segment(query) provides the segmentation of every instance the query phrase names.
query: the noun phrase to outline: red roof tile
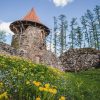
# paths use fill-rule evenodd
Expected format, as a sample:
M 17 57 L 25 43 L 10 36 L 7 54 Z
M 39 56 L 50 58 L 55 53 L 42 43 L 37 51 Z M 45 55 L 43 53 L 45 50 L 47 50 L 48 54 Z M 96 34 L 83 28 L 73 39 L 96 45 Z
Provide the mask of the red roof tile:
M 36 22 L 40 23 L 39 17 L 37 16 L 35 11 L 33 7 L 31 10 L 31 11 L 28 12 L 26 16 L 24 16 L 23 20 L 26 20 Z

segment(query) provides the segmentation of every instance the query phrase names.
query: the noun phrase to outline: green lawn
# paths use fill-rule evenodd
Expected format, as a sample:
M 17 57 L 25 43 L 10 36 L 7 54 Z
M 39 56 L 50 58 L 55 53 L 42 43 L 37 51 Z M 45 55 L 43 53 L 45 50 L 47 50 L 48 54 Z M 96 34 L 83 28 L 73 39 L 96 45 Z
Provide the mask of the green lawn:
M 40 100 L 65 100 L 64 98 L 61 99 L 61 96 L 64 96 L 66 99 L 67 100 L 100 100 L 100 69 L 94 69 L 77 73 L 65 73 L 59 70 L 48 66 L 48 67 L 44 65 L 34 64 L 32 62 L 21 58 L 8 56 L 2 55 L 0 55 L 0 100 L 39 100 L 40 97 L 42 99 Z M 40 87 L 44 87 L 44 90 L 40 89 Z M 46 83 L 48 87 L 50 88 L 46 87 Z M 40 81 L 40 85 L 38 84 Z M 35 98 L 39 97 L 38 99 Z M 34 83 L 35 81 L 35 85 Z

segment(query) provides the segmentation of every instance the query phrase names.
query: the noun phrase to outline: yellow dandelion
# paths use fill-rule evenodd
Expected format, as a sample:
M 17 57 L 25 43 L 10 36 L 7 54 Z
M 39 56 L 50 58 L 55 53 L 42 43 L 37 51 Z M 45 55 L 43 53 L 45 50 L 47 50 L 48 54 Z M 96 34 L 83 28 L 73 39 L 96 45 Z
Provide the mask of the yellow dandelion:
M 48 92 L 48 88 L 43 88 L 44 91 Z
M 45 89 L 43 87 L 39 87 L 39 90 L 42 91 Z
M 49 88 L 50 86 L 50 84 L 48 83 L 44 85 L 46 86 L 44 87 Z
M 53 93 L 53 89 L 51 87 L 49 90 L 50 93 Z
M 42 84 L 39 82 L 38 82 L 34 85 L 39 86 Z
M 57 93 L 57 90 L 55 89 L 54 88 L 52 93 L 55 94 Z
M 36 100 L 41 100 L 40 97 L 37 97 Z
M 65 100 L 65 97 L 64 96 L 60 96 L 62 97 L 58 100 Z
M 53 90 L 51 88 L 48 90 L 51 94 Z
M 3 100 L 3 98 L 8 99 L 7 92 L 3 92 L 5 93 L 0 94 L 0 100 Z
M 33 84 L 37 83 L 35 82 L 37 81 L 33 81 Z
M 57 90 L 55 89 L 50 88 L 48 91 L 51 93 L 56 94 L 57 92 Z
M 33 84 L 38 87 L 39 86 L 41 85 L 41 82 L 39 82 L 33 81 Z

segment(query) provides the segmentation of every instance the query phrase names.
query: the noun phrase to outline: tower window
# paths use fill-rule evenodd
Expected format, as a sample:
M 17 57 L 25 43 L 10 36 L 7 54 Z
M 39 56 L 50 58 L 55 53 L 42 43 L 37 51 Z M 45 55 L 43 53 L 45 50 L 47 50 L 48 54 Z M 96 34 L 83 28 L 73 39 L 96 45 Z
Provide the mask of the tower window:
M 41 33 L 41 37 L 43 40 L 44 36 L 44 31 L 42 29 Z

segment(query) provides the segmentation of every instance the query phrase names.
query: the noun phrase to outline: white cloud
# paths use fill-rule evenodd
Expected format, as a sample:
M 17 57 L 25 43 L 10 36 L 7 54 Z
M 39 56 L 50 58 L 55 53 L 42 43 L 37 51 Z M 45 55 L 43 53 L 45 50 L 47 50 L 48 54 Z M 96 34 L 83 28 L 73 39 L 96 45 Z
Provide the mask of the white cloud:
M 53 2 L 56 6 L 60 6 L 64 7 L 65 6 L 69 3 L 73 1 L 74 0 L 53 0 Z
M 9 26 L 11 22 L 4 22 L 0 21 L 0 31 L 5 31 L 6 33 L 6 35 L 12 34 L 11 35 L 13 34 L 13 31 L 12 33 L 9 27 Z

